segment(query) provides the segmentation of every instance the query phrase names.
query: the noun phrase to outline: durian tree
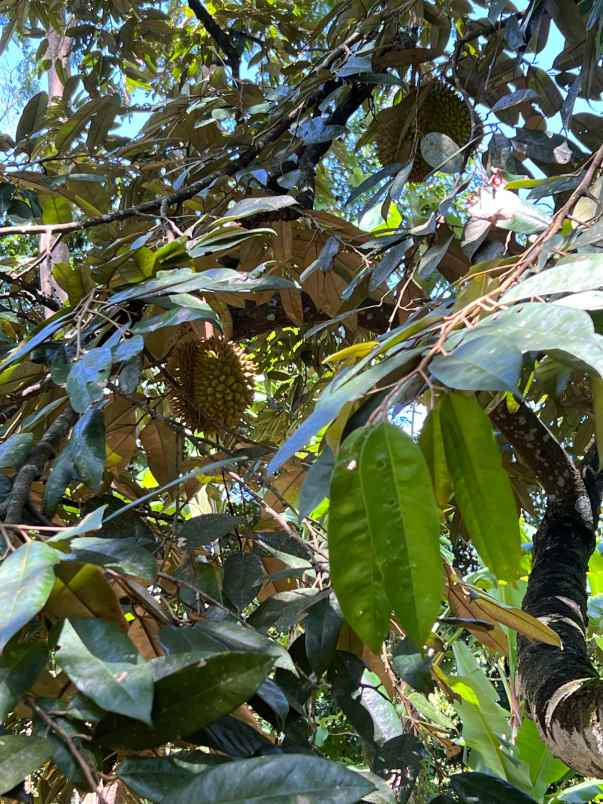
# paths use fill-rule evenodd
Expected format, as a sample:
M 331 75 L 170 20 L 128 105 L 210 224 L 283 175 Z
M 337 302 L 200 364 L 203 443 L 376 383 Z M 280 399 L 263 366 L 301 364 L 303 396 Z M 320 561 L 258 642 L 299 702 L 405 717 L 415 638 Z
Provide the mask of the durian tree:
M 593 1 L 500 2 L 373 0 L 163 0 L 0 0 L 3 73 L 29 52 L 31 69 L 10 100 L 29 97 L 0 138 L 0 544 L 0 797 L 27 802 L 260 802 L 553 802 L 597 800 L 603 793 L 603 686 L 599 675 L 603 646 L 603 552 L 599 535 L 603 425 L 603 131 L 601 120 L 603 4 Z

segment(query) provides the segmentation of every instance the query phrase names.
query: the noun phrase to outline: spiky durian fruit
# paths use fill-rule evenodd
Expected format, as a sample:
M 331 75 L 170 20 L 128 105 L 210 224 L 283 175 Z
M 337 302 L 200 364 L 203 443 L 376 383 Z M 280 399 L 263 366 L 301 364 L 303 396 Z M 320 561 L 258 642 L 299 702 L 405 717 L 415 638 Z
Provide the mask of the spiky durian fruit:
M 179 416 L 193 429 L 214 433 L 234 428 L 239 424 L 245 411 L 253 403 L 255 378 L 255 365 L 253 359 L 239 346 L 214 336 L 205 340 L 187 339 L 175 351 L 170 363 L 174 384 L 171 389 L 170 402 L 175 414 Z
M 437 80 L 432 80 L 418 89 L 413 90 L 398 104 L 382 111 L 377 114 L 374 121 L 376 142 L 379 160 L 385 165 L 395 162 L 405 162 L 415 154 L 412 170 L 408 180 L 412 182 L 422 182 L 433 168 L 424 160 L 420 152 L 420 139 L 430 132 L 439 132 L 448 136 L 460 147 L 466 145 L 475 134 L 477 119 L 468 103 L 447 83 Z M 470 149 L 475 149 L 475 142 Z

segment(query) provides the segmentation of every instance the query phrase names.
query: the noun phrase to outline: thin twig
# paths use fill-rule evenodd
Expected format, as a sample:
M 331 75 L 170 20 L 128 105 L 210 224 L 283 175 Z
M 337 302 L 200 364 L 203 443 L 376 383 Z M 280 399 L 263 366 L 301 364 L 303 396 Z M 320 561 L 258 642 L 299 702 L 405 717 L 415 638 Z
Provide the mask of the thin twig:
M 44 711 L 31 697 L 26 700 L 36 713 L 46 724 L 54 732 L 64 741 L 77 764 L 78 764 L 92 792 L 96 793 L 99 804 L 109 804 L 98 788 L 99 784 L 95 779 L 91 769 L 69 734 Z

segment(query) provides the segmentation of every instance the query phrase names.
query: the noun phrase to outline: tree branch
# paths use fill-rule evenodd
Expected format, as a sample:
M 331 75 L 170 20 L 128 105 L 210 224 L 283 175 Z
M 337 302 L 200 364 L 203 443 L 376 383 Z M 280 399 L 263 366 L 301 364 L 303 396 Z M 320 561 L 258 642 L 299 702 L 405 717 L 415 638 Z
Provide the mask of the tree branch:
M 188 5 L 225 55 L 228 63 L 232 71 L 234 78 L 238 81 L 240 72 L 240 52 L 233 43 L 232 38 L 219 26 L 200 0 L 188 0 Z
M 55 420 L 33 450 L 25 463 L 16 474 L 10 493 L 2 506 L 5 524 L 19 524 L 22 520 L 25 508 L 28 504 L 31 487 L 43 470 L 46 463 L 55 454 L 57 446 L 75 422 L 77 415 L 69 405 Z
M 538 477 L 548 493 L 547 511 L 533 541 L 533 563 L 522 607 L 527 612 L 550 626 L 561 637 L 562 647 L 558 648 L 520 636 L 518 640 L 518 677 L 522 697 L 545 742 L 554 754 L 575 770 L 587 776 L 600 776 L 603 772 L 603 684 L 589 658 L 586 638 L 587 622 L 587 593 L 586 580 L 589 560 L 595 546 L 595 533 L 599 518 L 603 480 L 598 472 L 597 448 L 591 448 L 579 468 L 533 411 L 524 405 L 512 415 L 503 400 L 491 414 L 491 418 Z

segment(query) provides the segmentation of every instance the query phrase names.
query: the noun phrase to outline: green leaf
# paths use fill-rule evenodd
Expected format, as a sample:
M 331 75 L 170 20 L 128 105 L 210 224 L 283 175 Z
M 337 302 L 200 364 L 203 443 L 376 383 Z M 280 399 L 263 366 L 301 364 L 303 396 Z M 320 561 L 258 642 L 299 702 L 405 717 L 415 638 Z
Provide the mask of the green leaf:
M 355 804 L 374 789 L 373 785 L 361 776 L 336 763 L 310 756 L 290 754 L 248 759 L 228 763 L 206 771 L 198 776 L 186 787 L 175 792 L 170 804 L 191 804 L 196 801 L 208 804 L 262 804 L 296 802 L 307 804 Z
M 98 492 L 102 484 L 106 457 L 105 431 L 104 416 L 99 407 L 90 406 L 74 426 L 70 443 L 75 467 L 80 478 L 92 492 Z
M 268 474 L 273 474 L 291 457 L 305 446 L 312 437 L 337 416 L 345 404 L 361 397 L 389 374 L 414 360 L 422 353 L 422 349 L 413 349 L 407 351 L 403 350 L 372 367 L 362 371 L 360 364 L 345 371 L 339 372 L 323 392 L 310 415 L 279 449 L 267 468 Z
M 170 804 L 172 797 L 179 789 L 189 785 L 197 775 L 227 761 L 226 758 L 201 752 L 184 752 L 180 751 L 169 757 L 133 757 L 127 758 L 122 762 L 117 771 L 119 778 L 123 780 L 127 786 L 139 796 L 157 802 L 163 802 Z
M 68 443 L 55 460 L 44 488 L 43 505 L 44 513 L 51 516 L 55 512 L 56 508 L 61 500 L 66 489 L 77 477 L 70 443 Z
M 334 659 L 339 635 L 343 621 L 336 597 L 324 598 L 311 608 L 304 622 L 305 642 L 306 655 L 315 674 L 320 677 Z
M 139 334 L 150 332 L 166 327 L 177 326 L 183 323 L 196 320 L 208 321 L 220 327 L 220 319 L 216 312 L 208 305 L 204 305 L 204 309 L 199 309 L 184 307 L 176 307 L 158 315 L 144 319 L 138 323 L 132 328 L 132 332 Z
M 4 721 L 25 692 L 29 690 L 44 667 L 48 658 L 48 649 L 45 643 L 39 642 L 26 644 L 12 645 L 7 648 L 0 659 L 0 721 Z
M 447 462 L 452 476 L 457 504 L 461 512 L 466 529 L 485 564 L 501 580 L 514 581 L 520 573 L 521 543 L 517 509 L 510 481 L 502 465 L 501 455 L 488 418 L 473 395 L 452 392 L 445 396 L 441 405 L 441 419 Z
M 532 297 L 543 296 L 550 294 L 573 293 L 597 289 L 603 287 L 603 254 L 596 252 L 591 254 L 582 253 L 565 258 L 553 267 L 527 278 L 507 291 L 500 300 L 504 303 L 509 303 Z
M 53 751 L 51 741 L 41 737 L 31 737 L 23 735 L 5 735 L 0 738 L 0 795 L 8 792 L 52 757 Z
M 74 538 L 70 544 L 70 553 L 69 557 L 82 563 L 96 564 L 129 575 L 141 578 L 149 584 L 156 578 L 157 566 L 154 556 L 144 547 L 139 538 L 131 537 L 113 539 L 109 538 L 84 536 L 80 538 Z
M 442 591 L 442 569 L 439 548 L 439 517 L 425 460 L 418 446 L 396 426 L 386 423 L 356 430 L 344 443 L 339 453 L 331 485 L 329 524 L 329 550 L 333 585 L 346 620 L 364 641 L 377 653 L 388 631 L 390 610 L 394 610 L 403 627 L 417 644 L 423 645 L 439 610 Z
M 451 777 L 450 782 L 453 789 L 466 801 L 470 801 L 474 804 L 536 804 L 535 800 L 505 781 L 485 773 L 461 773 Z
M 152 747 L 187 736 L 232 711 L 250 698 L 271 670 L 274 663 L 274 659 L 266 654 L 231 652 L 206 657 L 201 653 L 167 657 L 151 662 L 159 677 L 155 684 L 155 696 L 152 714 L 153 728 L 146 727 L 140 723 L 127 718 L 110 715 L 99 726 L 97 734 L 101 743 L 110 747 L 143 748 Z M 176 671 L 170 669 L 172 663 Z
M 321 592 L 311 588 L 299 588 L 291 591 L 280 592 L 272 596 L 265 601 L 252 613 L 248 619 L 249 624 L 260 631 L 264 631 L 270 628 L 275 628 L 280 631 L 286 631 L 302 620 L 309 609 L 325 596 L 326 592 Z
M 244 520 L 240 517 L 236 517 L 228 514 L 204 514 L 190 519 L 181 524 L 178 529 L 178 536 L 185 539 L 189 549 L 200 547 L 234 532 L 237 527 L 243 524 Z
M 307 473 L 300 493 L 299 504 L 299 512 L 300 520 L 310 515 L 326 496 L 328 496 L 331 477 L 335 463 L 335 459 L 332 451 L 328 445 L 325 445 L 320 455 L 312 465 Z
M 153 678 L 150 664 L 144 661 L 123 631 L 115 624 L 98 619 L 75 619 L 65 622 L 58 640 L 57 662 L 79 691 L 105 710 L 128 716 L 150 725 L 153 699 Z
M 229 555 L 224 564 L 224 577 L 223 590 L 230 602 L 234 604 L 237 610 L 242 611 L 254 598 L 262 585 L 264 576 L 264 569 L 261 559 L 254 553 L 237 552 Z
M 437 406 L 430 411 L 421 431 L 419 439 L 419 444 L 424 456 L 431 475 L 435 498 L 440 508 L 445 508 L 449 503 L 452 492 L 452 481 L 447 463 L 441 425 L 440 408 Z
M 281 196 L 269 196 L 244 199 L 236 203 L 227 210 L 227 214 L 213 223 L 212 228 L 216 228 L 227 222 L 239 220 L 262 213 L 269 212 L 275 212 L 279 210 L 296 204 L 297 202 L 295 198 L 289 195 L 283 195 Z
M 172 294 L 188 293 L 193 291 L 204 292 L 253 292 L 278 289 L 290 289 L 296 287 L 294 283 L 281 277 L 275 276 L 266 276 L 258 278 L 254 278 L 247 273 L 240 272 L 230 269 L 210 269 L 197 273 L 188 268 L 158 271 L 155 278 L 115 294 L 108 300 L 108 304 L 120 304 L 125 301 L 134 298 Z
M 530 718 L 524 717 L 517 735 L 516 742 L 518 758 L 528 766 L 535 799 L 541 800 L 550 785 L 560 780 L 569 770 L 567 766 L 553 755 L 542 739 L 534 722 Z
M 17 468 L 25 461 L 33 446 L 33 435 L 29 433 L 18 433 L 6 439 L 0 446 L 0 468 Z
M 62 560 L 62 553 L 41 542 L 28 542 L 9 555 L 0 566 L 0 654 L 9 640 L 43 608 L 53 588 L 55 577 L 53 567 Z
M 103 398 L 105 386 L 111 369 L 112 359 L 112 353 L 110 347 L 104 346 L 92 349 L 84 354 L 72 367 L 67 378 L 66 388 L 73 408 L 77 413 L 85 413 L 89 406 Z
M 9 354 L 0 364 L 0 372 L 2 372 L 8 367 L 28 354 L 39 345 L 52 336 L 56 331 L 60 329 L 71 315 L 63 314 L 50 320 L 42 327 L 30 338 Z
M 217 621 L 204 621 L 188 627 L 164 627 L 160 633 L 160 640 L 163 647 L 169 654 L 199 651 L 210 653 L 220 653 L 228 650 L 241 652 L 246 651 L 265 654 L 273 658 L 275 666 L 295 672 L 294 665 L 288 652 L 276 642 L 259 633 L 253 628 L 243 625 L 234 619 Z
M 461 390 L 473 390 L 512 391 L 516 388 L 523 362 L 522 352 L 509 342 L 499 348 L 492 338 L 482 337 L 463 342 L 453 353 L 445 356 L 435 356 L 430 365 L 430 370 L 434 377 L 450 388 Z
M 16 140 L 19 141 L 39 130 L 44 125 L 48 103 L 48 94 L 45 92 L 39 92 L 30 99 L 26 105 L 17 124 L 16 133 Z

